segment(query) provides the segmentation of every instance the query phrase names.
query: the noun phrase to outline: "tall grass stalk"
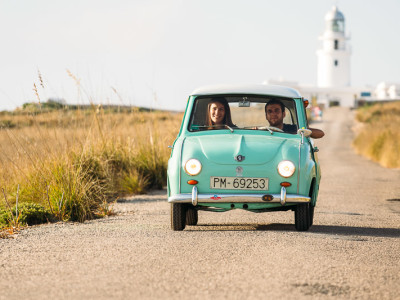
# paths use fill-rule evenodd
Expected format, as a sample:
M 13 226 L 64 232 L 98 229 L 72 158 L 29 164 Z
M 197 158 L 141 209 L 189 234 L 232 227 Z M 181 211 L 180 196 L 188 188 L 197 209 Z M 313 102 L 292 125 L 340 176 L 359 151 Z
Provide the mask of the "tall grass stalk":
M 11 218 L 13 223 L 15 223 L 15 218 L 12 212 L 12 209 L 10 204 L 7 198 L 7 194 L 5 190 L 6 189 L 2 189 L 3 194 L 4 196 L 5 202 L 9 210 Z
M 20 224 L 21 225 L 19 221 L 23 210 L 18 211 L 18 207 L 19 189 L 19 184 L 18 187 L 16 197 L 16 202 L 14 212 L 7 198 L 7 194 L 4 188 L 2 190 L 6 204 L 9 210 L 9 214 L 10 218 L 9 217 L 10 222 L 9 222 L 12 227 L 13 228 L 17 229 L 20 228 Z M 15 212 L 15 216 L 14 214 Z

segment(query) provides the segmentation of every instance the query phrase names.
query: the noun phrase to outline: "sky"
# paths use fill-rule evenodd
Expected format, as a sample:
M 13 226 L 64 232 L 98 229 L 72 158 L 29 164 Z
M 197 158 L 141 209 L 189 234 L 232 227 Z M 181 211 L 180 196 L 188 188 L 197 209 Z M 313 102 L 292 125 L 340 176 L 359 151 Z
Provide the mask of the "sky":
M 324 16 L 336 4 L 345 17 L 346 30 L 352 50 L 351 63 L 351 86 L 375 86 L 382 81 L 400 83 L 400 45 L 398 36 L 400 29 L 400 0 L 172 0 L 0 0 L 0 34 L 2 41 L 0 49 L 0 110 L 12 110 L 26 102 L 44 102 L 50 98 L 63 99 L 70 104 L 121 104 L 173 110 L 184 110 L 188 95 L 195 89 L 203 85 L 238 83 L 261 83 L 269 79 L 280 79 L 313 85 L 317 83 L 317 61 L 316 50 L 321 46 L 318 38 L 324 30 Z

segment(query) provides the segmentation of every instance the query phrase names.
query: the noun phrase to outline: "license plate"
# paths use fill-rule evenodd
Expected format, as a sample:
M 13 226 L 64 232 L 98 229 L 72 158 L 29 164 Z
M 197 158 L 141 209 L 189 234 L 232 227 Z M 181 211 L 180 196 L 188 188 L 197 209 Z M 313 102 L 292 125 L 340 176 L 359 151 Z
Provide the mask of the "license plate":
M 212 176 L 210 179 L 210 189 L 226 189 L 247 190 L 268 190 L 268 178 L 259 178 L 237 177 L 221 177 Z

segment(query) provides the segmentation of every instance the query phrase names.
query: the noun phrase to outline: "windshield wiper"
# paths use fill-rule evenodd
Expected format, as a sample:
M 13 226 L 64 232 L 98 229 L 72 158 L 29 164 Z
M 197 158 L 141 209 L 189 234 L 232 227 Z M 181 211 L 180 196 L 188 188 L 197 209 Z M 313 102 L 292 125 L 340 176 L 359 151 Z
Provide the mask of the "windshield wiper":
M 225 124 L 226 127 L 233 133 L 234 132 L 233 128 L 232 128 L 229 126 Z
M 270 126 L 262 126 L 260 127 L 255 127 L 255 129 L 262 130 L 267 130 L 269 131 L 272 136 L 273 134 L 273 132 L 285 132 L 281 129 L 276 127 Z

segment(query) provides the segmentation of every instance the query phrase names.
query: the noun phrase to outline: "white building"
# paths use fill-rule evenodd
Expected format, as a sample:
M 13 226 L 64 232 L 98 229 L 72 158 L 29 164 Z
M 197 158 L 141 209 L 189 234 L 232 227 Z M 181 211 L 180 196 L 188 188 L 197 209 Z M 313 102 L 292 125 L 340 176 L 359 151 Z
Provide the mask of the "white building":
M 377 86 L 374 91 L 374 94 L 377 100 L 385 101 L 394 100 L 400 100 L 400 84 L 398 83 L 394 83 L 382 82 L 377 85 Z

